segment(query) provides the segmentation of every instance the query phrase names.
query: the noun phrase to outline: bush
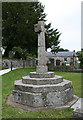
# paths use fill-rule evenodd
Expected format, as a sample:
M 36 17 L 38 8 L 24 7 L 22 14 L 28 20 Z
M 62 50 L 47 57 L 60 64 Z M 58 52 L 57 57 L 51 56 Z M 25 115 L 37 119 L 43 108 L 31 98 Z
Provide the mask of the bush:
M 32 54 L 27 52 L 26 54 L 26 58 L 27 56 L 36 58 L 36 55 L 32 55 Z
M 18 59 L 22 58 L 22 49 L 19 47 L 13 47 L 12 52 L 13 54 L 14 52 L 14 56 L 13 57 Z

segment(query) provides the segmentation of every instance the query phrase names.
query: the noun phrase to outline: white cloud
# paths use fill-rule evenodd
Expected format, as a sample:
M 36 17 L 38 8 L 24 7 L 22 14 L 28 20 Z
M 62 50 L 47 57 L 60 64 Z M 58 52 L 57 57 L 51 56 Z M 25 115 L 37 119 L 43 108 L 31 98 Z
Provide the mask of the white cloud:
M 73 49 L 80 50 L 81 40 L 81 0 L 38 0 L 41 2 L 45 5 L 45 13 L 48 14 L 47 17 L 47 23 L 51 22 L 52 23 L 52 27 L 57 28 L 58 28 L 58 29 L 62 34 L 60 38 L 61 40 L 61 47 L 65 48 L 65 47 L 71 50 Z
M 53 19 L 55 19 L 55 17 L 59 19 L 63 17 L 66 17 L 72 14 L 73 14 L 73 13 L 77 8 L 78 10 L 81 5 L 81 0 L 38 0 L 41 2 L 45 5 L 45 11 L 48 15 L 48 18 Z

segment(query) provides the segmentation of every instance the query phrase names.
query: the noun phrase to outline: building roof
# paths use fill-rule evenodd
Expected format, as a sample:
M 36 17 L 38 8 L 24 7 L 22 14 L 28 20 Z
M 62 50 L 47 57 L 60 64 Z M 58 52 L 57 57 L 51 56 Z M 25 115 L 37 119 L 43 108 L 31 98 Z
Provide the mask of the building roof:
M 46 57 L 77 57 L 76 53 L 74 52 L 59 52 L 55 54 L 51 52 L 46 52 Z

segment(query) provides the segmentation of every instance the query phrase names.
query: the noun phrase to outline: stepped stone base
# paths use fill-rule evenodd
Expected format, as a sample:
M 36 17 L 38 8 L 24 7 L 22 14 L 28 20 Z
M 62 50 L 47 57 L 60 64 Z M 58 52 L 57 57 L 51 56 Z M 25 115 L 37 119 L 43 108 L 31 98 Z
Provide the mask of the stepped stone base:
M 40 73 L 33 72 L 29 74 L 31 75 L 29 76 L 22 77 L 22 80 L 19 80 L 15 81 L 14 85 L 13 94 L 13 98 L 12 98 L 14 102 L 26 105 L 33 107 L 38 107 L 53 106 L 53 105 L 58 106 L 64 105 L 73 99 L 73 91 L 72 82 L 69 81 L 62 78 L 63 77 L 58 76 L 54 76 L 54 73 L 53 72 L 49 72 L 44 74 Z M 47 76 L 48 74 L 48 78 Z

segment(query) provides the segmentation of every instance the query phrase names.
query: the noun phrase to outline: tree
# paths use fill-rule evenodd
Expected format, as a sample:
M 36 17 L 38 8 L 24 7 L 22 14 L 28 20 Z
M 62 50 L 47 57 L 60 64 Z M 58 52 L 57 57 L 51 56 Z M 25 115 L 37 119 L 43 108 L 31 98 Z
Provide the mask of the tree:
M 79 58 L 80 64 L 80 66 L 83 70 L 83 49 L 80 51 L 79 51 L 76 53 L 78 58 Z
M 39 20 L 47 21 L 45 20 L 46 14 L 44 12 L 44 7 L 41 3 L 37 2 L 31 2 L 23 3 L 19 2 L 14 3 L 12 2 L 6 3 L 8 2 L 3 2 L 2 7 L 2 34 L 3 38 L 2 45 L 5 46 L 6 46 L 5 55 L 6 56 L 8 56 L 9 51 L 11 51 L 13 47 L 20 47 L 22 49 L 27 49 L 29 53 L 34 54 L 32 55 L 37 54 L 37 47 L 38 37 L 36 33 L 34 31 L 34 24 L 38 23 Z M 46 25 L 48 36 L 46 36 L 46 48 L 53 45 L 57 46 L 58 45 L 60 41 L 59 40 L 59 36 L 60 36 L 59 32 L 56 31 L 58 30 L 51 29 L 51 24 L 50 24 Z
M 58 51 L 60 51 L 58 52 L 63 51 L 68 52 L 70 50 L 62 48 L 61 48 L 60 47 Z
M 55 29 L 55 31 L 52 27 L 51 29 L 51 23 L 49 23 L 49 24 L 45 26 L 47 30 L 48 35 L 46 37 L 46 48 L 48 48 L 54 46 L 58 48 L 60 47 L 58 45 L 60 42 L 59 38 L 61 34 L 58 30 L 59 29 Z

